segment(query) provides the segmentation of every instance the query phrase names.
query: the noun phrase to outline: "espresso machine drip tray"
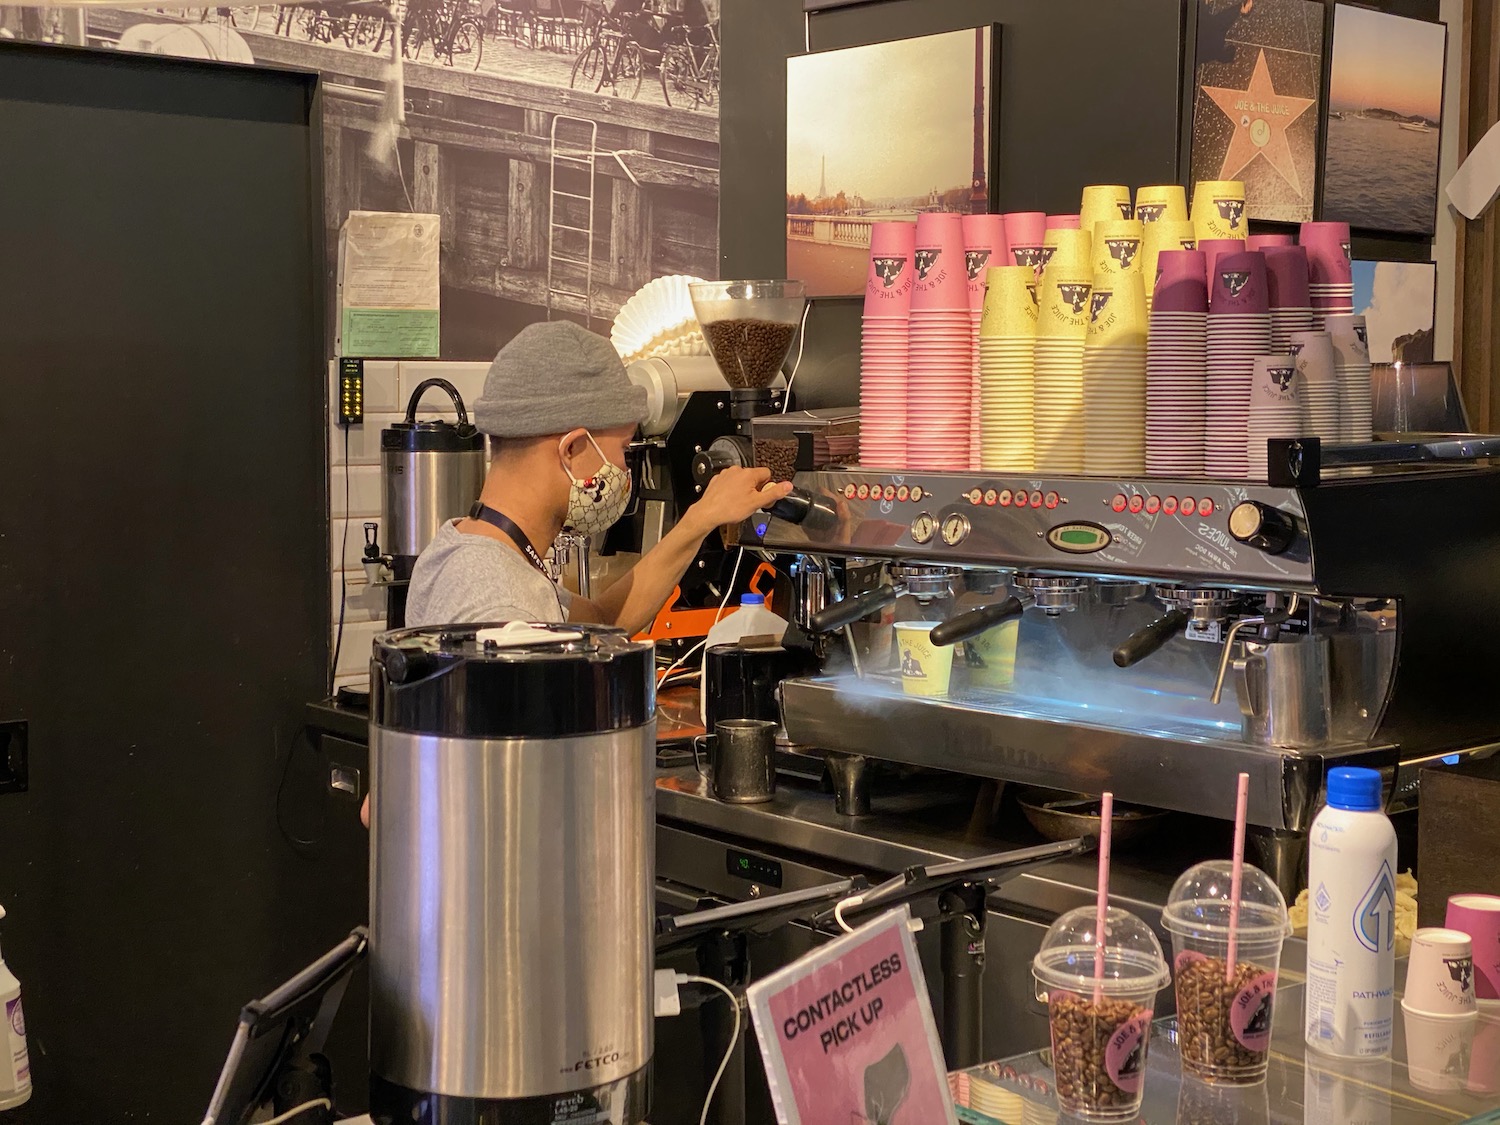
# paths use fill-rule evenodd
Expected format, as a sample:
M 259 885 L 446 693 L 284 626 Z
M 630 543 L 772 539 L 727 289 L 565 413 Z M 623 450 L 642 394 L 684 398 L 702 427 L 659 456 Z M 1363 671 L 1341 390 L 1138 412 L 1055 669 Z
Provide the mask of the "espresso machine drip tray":
M 1251 774 L 1249 822 L 1276 831 L 1304 832 L 1311 821 L 1325 770 L 1332 765 L 1396 766 L 1395 746 L 1362 744 L 1323 747 L 1311 754 L 1252 745 L 1239 739 L 1239 726 L 1191 719 L 1159 719 L 1153 729 L 1125 729 L 1115 716 L 1070 703 L 1006 699 L 1005 693 L 981 691 L 931 698 L 904 694 L 900 683 L 886 678 L 827 677 L 788 679 L 782 686 L 785 725 L 795 743 L 866 755 L 877 745 L 881 759 L 1081 793 L 1097 791 L 1102 777 L 1119 800 L 1232 820 L 1237 774 Z

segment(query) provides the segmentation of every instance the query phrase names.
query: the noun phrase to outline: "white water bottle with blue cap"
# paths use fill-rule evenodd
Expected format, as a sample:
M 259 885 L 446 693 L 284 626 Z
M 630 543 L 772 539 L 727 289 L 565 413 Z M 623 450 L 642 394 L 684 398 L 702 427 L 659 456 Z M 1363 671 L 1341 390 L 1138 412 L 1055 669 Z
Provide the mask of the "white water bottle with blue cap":
M 1309 837 L 1309 882 L 1305 1038 L 1308 1046 L 1324 1054 L 1348 1058 L 1380 1057 L 1390 1053 L 1393 1030 L 1395 958 L 1396 836 L 1384 811 L 1380 773 L 1367 768 L 1339 767 L 1328 773 L 1327 806 L 1314 818 Z

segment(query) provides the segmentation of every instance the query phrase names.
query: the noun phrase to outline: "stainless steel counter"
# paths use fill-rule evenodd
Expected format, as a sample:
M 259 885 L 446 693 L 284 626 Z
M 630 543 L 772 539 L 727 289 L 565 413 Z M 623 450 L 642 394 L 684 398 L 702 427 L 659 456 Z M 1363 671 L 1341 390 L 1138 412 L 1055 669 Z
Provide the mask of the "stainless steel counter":
M 1370 1061 L 1334 1060 L 1306 1050 L 1302 1038 L 1303 985 L 1293 983 L 1279 988 L 1274 1011 L 1269 1072 L 1265 1083 L 1247 1087 L 1211 1086 L 1183 1073 L 1176 1044 L 1175 1019 L 1158 1019 L 1152 1029 L 1139 1125 L 1381 1125 L 1437 1125 L 1466 1122 L 1500 1110 L 1500 1007 L 1484 1012 L 1470 1030 L 1409 1020 L 1397 1005 L 1394 1049 L 1390 1059 Z M 954 1080 L 961 1119 L 976 1125 L 1040 1125 L 1073 1119 L 1059 1116 L 1054 1094 L 1050 1051 L 1042 1050 L 963 1071 Z M 1404 962 L 1398 962 L 1398 988 L 1404 981 Z

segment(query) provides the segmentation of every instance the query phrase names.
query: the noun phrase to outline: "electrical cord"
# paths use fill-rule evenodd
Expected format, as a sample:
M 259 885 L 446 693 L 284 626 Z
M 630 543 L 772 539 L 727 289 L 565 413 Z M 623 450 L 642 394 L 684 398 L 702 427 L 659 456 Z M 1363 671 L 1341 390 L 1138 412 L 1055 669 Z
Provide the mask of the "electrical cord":
M 799 334 L 798 351 L 787 384 L 783 401 L 783 407 L 781 413 L 786 414 L 790 405 L 792 387 L 802 360 L 805 343 L 807 322 L 812 306 L 810 300 L 804 307 Z
M 738 552 L 731 577 L 712 624 L 717 625 L 724 615 L 728 603 L 734 592 L 738 576 L 745 554 L 745 547 L 740 547 Z M 705 647 L 707 640 L 706 636 L 690 648 L 674 661 L 658 679 L 658 689 L 667 681 L 672 674 L 697 652 Z
M 262 1125 L 281 1125 L 306 1112 L 316 1109 L 333 1109 L 333 1102 L 328 1098 L 322 1097 L 307 1101 L 296 1107 L 261 1124 Z
M 340 608 L 334 646 L 328 674 L 328 698 L 334 698 L 338 663 L 340 657 L 347 602 L 347 572 L 343 566 L 347 555 L 347 543 L 350 519 L 350 482 L 349 443 L 350 423 L 343 423 L 344 470 L 344 526 L 338 562 L 340 577 Z
M 742 1023 L 739 1002 L 733 992 L 721 982 L 702 976 L 678 974 L 676 979 L 679 983 L 697 983 L 716 989 L 729 999 L 734 1019 L 733 1031 L 721 1062 L 709 1086 L 700 1118 L 700 1125 L 706 1125 L 709 1111 L 719 1084 L 739 1041 Z

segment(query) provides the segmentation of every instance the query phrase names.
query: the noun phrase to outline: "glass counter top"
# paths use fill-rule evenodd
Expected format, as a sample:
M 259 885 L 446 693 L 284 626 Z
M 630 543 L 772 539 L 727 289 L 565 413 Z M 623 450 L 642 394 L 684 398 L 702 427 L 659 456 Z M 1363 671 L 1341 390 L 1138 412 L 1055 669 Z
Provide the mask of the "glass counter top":
M 1407 1015 L 1397 1001 L 1393 1050 L 1390 1058 L 1375 1060 L 1332 1059 L 1305 1048 L 1302 1031 L 1304 985 L 1288 983 L 1277 990 L 1267 1079 L 1253 1086 L 1210 1085 L 1183 1073 L 1177 1049 L 1176 1018 L 1155 1020 L 1149 1043 L 1143 1105 L 1135 1122 L 1145 1125 L 1455 1125 L 1468 1122 L 1500 1125 L 1500 1004 L 1483 1004 L 1477 1020 L 1437 1022 Z M 960 1120 L 971 1125 L 1053 1125 L 1081 1120 L 1059 1112 L 1054 1094 L 1050 1049 L 951 1073 L 949 1080 Z M 1404 975 L 1404 963 L 1398 963 L 1398 989 Z

